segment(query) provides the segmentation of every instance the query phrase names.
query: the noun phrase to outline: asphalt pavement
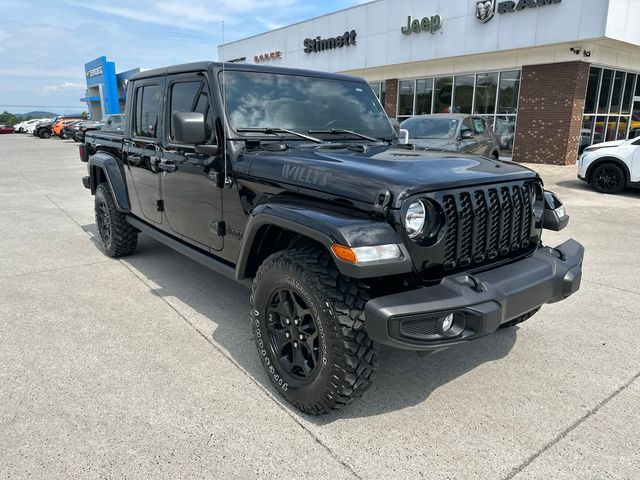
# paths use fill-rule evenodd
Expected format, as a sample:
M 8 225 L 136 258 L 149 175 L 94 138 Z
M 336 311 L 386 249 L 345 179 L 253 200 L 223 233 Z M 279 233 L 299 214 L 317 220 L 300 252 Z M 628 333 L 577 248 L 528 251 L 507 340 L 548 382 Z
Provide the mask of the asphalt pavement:
M 563 199 L 572 218 L 568 229 L 557 233 L 545 232 L 545 242 L 555 246 L 571 236 L 586 246 L 582 290 L 565 302 L 546 306 L 525 324 L 424 359 L 413 353 L 383 349 L 376 381 L 363 398 L 338 413 L 318 418 L 304 416 L 282 401 L 269 382 L 256 353 L 248 317 L 248 290 L 142 235 L 136 255 L 120 261 L 107 258 L 96 245 L 92 198 L 80 181 L 86 170 L 72 141 L 17 135 L 0 135 L 0 479 L 76 479 L 275 478 L 380 479 L 640 479 L 640 371 L 640 190 L 613 196 L 600 195 L 576 179 L 576 167 L 536 166 L 547 186 Z

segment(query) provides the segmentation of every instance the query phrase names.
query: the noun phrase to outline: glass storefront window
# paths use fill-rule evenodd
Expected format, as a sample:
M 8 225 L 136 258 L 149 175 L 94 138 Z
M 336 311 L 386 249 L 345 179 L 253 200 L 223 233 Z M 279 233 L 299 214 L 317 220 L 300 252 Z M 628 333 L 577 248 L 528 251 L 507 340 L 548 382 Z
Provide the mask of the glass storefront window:
M 498 73 L 489 73 L 485 74 L 478 74 L 477 77 L 475 95 L 475 109 L 474 113 L 484 115 L 495 113 L 495 108 L 497 95 L 498 79 Z
M 604 142 L 605 134 L 605 129 L 607 120 L 607 116 L 598 116 L 596 119 L 593 138 L 593 143 L 600 143 Z
M 475 75 L 464 75 L 462 76 L 456 76 L 455 78 L 452 113 L 465 113 L 469 114 L 472 112 L 474 89 Z
M 633 98 L 634 86 L 636 75 L 628 72 L 626 79 L 623 97 L 621 113 L 628 115 L 630 113 L 631 105 Z
M 616 136 L 618 124 L 618 117 L 612 116 L 608 118 L 608 119 L 606 127 L 606 141 L 614 141 L 616 140 Z
M 440 77 L 435 79 L 434 104 L 433 113 L 450 113 L 452 96 L 453 81 L 453 77 Z
M 603 72 L 600 91 L 600 95 L 598 105 L 598 113 L 607 113 L 611 91 L 612 86 L 613 72 L 612 70 L 605 69 Z
M 615 73 L 612 96 L 610 104 L 610 114 L 619 114 L 621 109 L 622 91 L 625 79 L 625 73 L 620 71 Z
M 508 72 L 502 72 L 500 75 L 498 108 L 498 114 L 513 114 L 517 113 L 517 108 L 519 95 L 520 81 L 520 71 L 510 71 Z
M 589 114 L 596 113 L 596 102 L 598 94 L 598 88 L 602 69 L 593 67 L 590 70 L 588 85 L 587 90 L 585 105 L 585 109 L 584 113 Z
M 640 131 L 640 116 L 637 111 L 634 118 L 634 112 L 640 106 L 640 102 L 634 102 L 634 95 L 640 94 L 640 75 L 632 72 L 619 71 L 591 66 L 585 101 L 585 108 L 580 138 L 580 153 L 587 146 L 607 141 L 623 140 L 629 138 L 634 138 Z M 594 110 L 604 115 L 593 116 Z
M 589 115 L 583 117 L 583 121 L 582 126 L 580 133 L 579 149 L 578 150 L 580 156 L 583 153 L 584 149 L 588 147 L 591 143 L 591 139 L 593 128 L 593 116 Z
M 415 84 L 414 80 L 399 81 L 399 91 L 398 112 L 398 116 L 409 116 L 413 115 L 414 97 L 414 88 Z
M 430 114 L 432 110 L 433 88 L 433 78 L 426 79 L 418 79 L 416 82 L 416 91 L 415 114 L 418 115 Z

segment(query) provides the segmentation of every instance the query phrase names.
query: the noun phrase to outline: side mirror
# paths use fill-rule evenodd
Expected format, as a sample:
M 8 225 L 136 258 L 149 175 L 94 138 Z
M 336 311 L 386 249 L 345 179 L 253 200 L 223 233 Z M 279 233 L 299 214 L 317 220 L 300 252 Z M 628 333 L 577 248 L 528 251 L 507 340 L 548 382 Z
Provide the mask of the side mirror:
M 544 195 L 544 207 L 543 228 L 554 231 L 559 231 L 563 229 L 568 225 L 570 217 L 566 213 L 566 209 L 558 197 L 553 193 L 545 190 Z
M 465 130 L 461 132 L 461 139 L 463 140 L 467 140 L 474 139 L 475 137 L 475 135 L 473 131 L 469 130 Z
M 406 129 L 400 129 L 399 132 L 399 143 L 402 144 L 408 144 L 409 142 L 409 131 Z
M 173 136 L 173 140 L 178 143 L 190 145 L 197 145 L 205 143 L 207 139 L 205 129 L 205 119 L 204 114 L 195 112 L 175 112 L 172 114 Z

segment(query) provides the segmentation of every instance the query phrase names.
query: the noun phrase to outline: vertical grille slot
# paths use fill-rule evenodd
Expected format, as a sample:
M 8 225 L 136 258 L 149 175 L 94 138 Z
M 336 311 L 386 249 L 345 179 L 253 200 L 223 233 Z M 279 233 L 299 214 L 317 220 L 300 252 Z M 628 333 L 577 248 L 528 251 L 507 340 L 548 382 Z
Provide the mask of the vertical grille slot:
M 513 228 L 513 235 L 511 243 L 511 250 L 514 251 L 520 249 L 521 239 L 522 226 L 523 212 L 523 202 L 520 193 L 520 188 L 514 185 L 513 190 L 513 205 L 514 209 Z
M 461 235 L 459 259 L 460 266 L 465 267 L 471 264 L 473 233 L 473 208 L 469 192 L 465 192 L 460 195 L 460 201 L 461 209 L 460 213 L 461 225 Z
M 482 191 L 475 191 L 476 211 L 476 230 L 474 236 L 475 240 L 474 257 L 474 262 L 481 263 L 486 259 L 487 245 L 489 240 L 488 221 L 488 217 L 489 213 L 487 207 L 484 194 Z
M 490 223 L 489 246 L 488 257 L 491 261 L 499 256 L 501 215 L 501 208 L 500 203 L 496 189 L 489 189 L 490 208 L 490 213 L 491 219 Z
M 447 221 L 447 230 L 445 242 L 445 253 L 444 266 L 445 270 L 449 270 L 453 269 L 457 266 L 456 259 L 456 254 L 458 231 L 458 215 L 455 200 L 452 196 L 444 196 L 443 205 Z
M 475 264 L 481 264 L 487 261 L 492 261 L 528 247 L 533 226 L 533 206 L 531 199 L 532 185 L 522 183 L 457 192 L 453 194 L 446 194 L 440 198 L 446 219 L 447 229 L 445 236 L 444 259 L 443 266 L 446 271 Z
M 511 239 L 513 234 L 513 209 L 511 203 L 511 196 L 508 188 L 502 188 L 501 191 L 502 207 L 500 240 L 499 249 L 499 254 L 503 256 L 507 255 L 510 250 Z

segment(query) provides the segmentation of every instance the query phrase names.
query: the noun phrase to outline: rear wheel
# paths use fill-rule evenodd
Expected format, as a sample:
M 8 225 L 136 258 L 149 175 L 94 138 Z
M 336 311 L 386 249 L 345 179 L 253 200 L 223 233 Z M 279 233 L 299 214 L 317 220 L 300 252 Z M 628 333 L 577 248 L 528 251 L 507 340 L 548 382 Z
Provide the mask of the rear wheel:
M 596 190 L 602 193 L 609 194 L 613 194 L 621 192 L 625 185 L 625 175 L 623 170 L 617 165 L 613 163 L 604 163 L 597 166 L 593 172 L 591 178 L 591 182 Z
M 138 231 L 126 222 L 126 216 L 117 210 L 110 188 L 106 183 L 102 183 L 96 188 L 95 201 L 95 216 L 100 240 L 107 255 L 114 258 L 126 256 L 134 253 L 137 246 L 137 241 Z
M 265 260 L 254 279 L 251 298 L 251 320 L 258 352 L 271 381 L 285 398 L 304 413 L 320 415 L 342 407 L 362 395 L 369 386 L 377 365 L 377 349 L 364 330 L 363 310 L 368 297 L 367 289 L 360 281 L 341 276 L 327 252 L 314 247 L 292 249 L 274 254 Z
M 50 138 L 52 133 L 50 129 L 44 128 L 46 129 L 41 129 L 38 133 L 39 138 L 46 139 Z

